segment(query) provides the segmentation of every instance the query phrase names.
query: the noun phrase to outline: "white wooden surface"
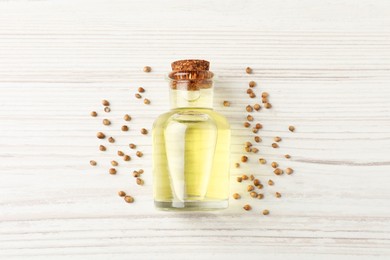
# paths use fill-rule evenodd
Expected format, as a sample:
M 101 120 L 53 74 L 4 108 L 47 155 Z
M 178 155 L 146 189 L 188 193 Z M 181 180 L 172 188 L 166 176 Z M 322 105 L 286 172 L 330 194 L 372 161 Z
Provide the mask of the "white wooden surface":
M 390 1 L 297 1 L 107 1 L 34 1 L 0 1 L 0 258 L 146 259 L 235 259 L 242 257 L 277 259 L 350 259 L 390 258 L 390 85 Z M 150 166 L 151 138 L 138 135 L 140 127 L 150 128 L 155 117 L 168 107 L 167 86 L 163 79 L 171 61 L 182 58 L 202 58 L 210 60 L 220 80 L 216 90 L 216 109 L 228 116 L 233 128 L 233 162 L 241 156 L 243 143 L 252 135 L 241 126 L 246 115 L 244 108 L 249 101 L 245 92 L 248 80 L 257 80 L 257 93 L 267 90 L 274 109 L 255 114 L 256 120 L 263 122 L 261 155 L 252 157 L 243 170 L 232 169 L 232 191 L 244 192 L 245 187 L 234 182 L 235 177 L 243 172 L 254 173 L 264 181 L 272 177 L 277 184 L 266 192 L 280 191 L 283 195 L 282 200 L 269 196 L 256 203 L 246 197 L 239 201 L 232 201 L 229 209 L 220 212 L 178 213 L 157 212 L 153 207 Z M 91 110 L 98 110 L 102 115 L 100 101 L 103 97 L 111 101 L 113 124 L 109 131 L 118 141 L 104 154 L 97 150 L 96 130 L 103 129 L 99 121 L 87 116 Z M 108 164 L 117 149 L 126 150 L 130 141 L 136 142 L 146 155 L 142 158 L 120 166 L 117 176 L 107 175 Z M 256 161 L 259 156 L 279 161 L 282 167 L 291 166 L 296 172 L 290 176 L 274 177 L 269 166 L 260 166 Z M 145 87 L 152 103 L 148 108 L 133 97 L 136 88 L 141 85 Z M 146 185 L 140 188 L 134 184 L 130 171 L 144 167 Z M 115 193 L 122 188 L 135 196 L 137 202 L 132 205 L 125 204 Z M 133 117 L 128 134 L 119 132 L 123 113 L 130 113 Z M 271 138 L 276 135 L 283 137 L 280 150 L 270 148 Z M 243 212 L 242 205 L 249 200 L 253 207 L 253 212 Z M 143 65 L 153 66 L 153 72 L 149 75 L 142 72 Z M 254 74 L 249 76 L 243 72 L 246 66 L 254 67 Z M 91 168 L 88 163 L 91 158 L 99 161 L 99 167 Z M 231 108 L 221 107 L 221 100 L 231 100 Z M 296 125 L 296 134 L 286 131 L 289 124 Z M 290 163 L 280 156 L 286 153 L 293 155 Z M 271 214 L 265 217 L 259 211 L 269 207 Z

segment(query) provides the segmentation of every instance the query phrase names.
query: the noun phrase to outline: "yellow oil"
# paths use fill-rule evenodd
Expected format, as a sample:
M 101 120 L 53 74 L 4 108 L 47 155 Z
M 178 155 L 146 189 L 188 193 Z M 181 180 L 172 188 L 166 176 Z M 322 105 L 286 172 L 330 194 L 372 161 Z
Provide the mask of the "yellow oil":
M 230 128 L 226 118 L 208 108 L 176 108 L 156 119 L 153 128 L 153 176 L 154 198 L 156 207 L 164 209 L 213 209 L 224 208 L 228 206 L 229 183 Z

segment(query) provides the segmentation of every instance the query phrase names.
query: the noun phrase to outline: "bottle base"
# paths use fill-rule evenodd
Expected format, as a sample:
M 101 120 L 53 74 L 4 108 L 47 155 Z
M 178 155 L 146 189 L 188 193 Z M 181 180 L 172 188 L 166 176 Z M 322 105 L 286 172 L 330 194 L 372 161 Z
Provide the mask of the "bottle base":
M 155 207 L 160 210 L 171 211 L 204 211 L 219 210 L 226 209 L 228 206 L 228 200 L 223 200 L 221 201 L 188 201 L 184 202 L 162 201 L 154 201 Z

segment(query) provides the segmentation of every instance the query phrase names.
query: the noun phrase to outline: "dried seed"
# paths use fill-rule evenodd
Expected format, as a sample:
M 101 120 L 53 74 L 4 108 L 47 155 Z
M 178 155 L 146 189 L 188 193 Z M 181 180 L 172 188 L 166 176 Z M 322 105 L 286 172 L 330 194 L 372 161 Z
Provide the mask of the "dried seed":
M 242 175 L 242 180 L 248 180 L 248 176 L 245 174 Z
M 148 130 L 144 128 L 141 129 L 141 134 L 145 135 L 148 134 Z
M 241 162 L 247 162 L 248 161 L 248 157 L 246 156 L 242 156 L 241 158 Z
M 249 153 L 250 152 L 252 152 L 252 148 L 250 147 L 245 147 L 245 149 L 244 147 L 245 151 Z
M 252 130 L 253 133 L 258 133 L 259 130 L 254 127 Z
M 256 82 L 254 81 L 250 81 L 249 83 L 249 87 L 253 88 L 254 87 L 256 86 Z
M 106 151 L 106 147 L 104 145 L 100 145 L 99 148 L 100 151 Z
M 294 132 L 295 131 L 295 127 L 293 126 L 289 126 L 289 131 Z
M 242 177 L 238 177 L 236 178 L 237 182 L 242 182 Z
M 117 151 L 118 156 L 124 156 L 124 153 L 121 151 Z
M 112 166 L 118 166 L 118 162 L 114 160 L 112 160 L 111 163 Z
M 268 185 L 273 186 L 274 185 L 274 181 L 270 179 L 269 181 L 268 179 Z
M 131 121 L 131 119 L 132 119 L 130 115 L 126 114 L 125 114 L 123 118 L 125 121 Z
M 133 203 L 134 202 L 134 198 L 132 196 L 128 196 L 128 195 L 124 197 L 124 200 L 128 203 Z
M 252 148 L 252 152 L 254 153 L 258 153 L 259 151 L 260 150 L 256 148 Z
M 280 146 L 276 143 L 272 143 L 271 147 L 272 146 L 274 148 L 278 148 Z
M 239 168 L 240 166 L 240 164 L 239 163 L 235 163 L 235 168 Z
M 261 94 L 262 98 L 266 98 L 270 95 L 266 92 L 262 92 L 262 96 Z
M 288 154 L 287 153 L 284 157 L 288 159 L 290 159 L 292 157 Z
M 274 170 L 274 174 L 276 175 L 280 175 L 283 174 L 283 170 L 279 169 L 281 168 L 277 168 Z
M 252 69 L 249 67 L 247 67 L 245 71 L 246 71 L 247 74 L 251 74 L 252 73 Z
M 262 140 L 259 136 L 255 136 L 254 139 L 254 141 L 258 143 L 262 141 Z
M 261 164 L 266 164 L 266 160 L 263 158 L 259 158 L 260 165 Z
M 252 191 L 256 188 L 252 185 L 248 185 L 247 187 L 247 191 Z
M 249 121 L 253 121 L 254 119 L 252 115 L 247 115 L 247 120 Z
M 144 93 L 145 91 L 146 90 L 142 87 L 139 87 L 138 90 L 139 93 Z
M 148 104 L 147 105 L 151 103 L 149 99 L 145 98 L 144 100 L 144 104 Z
M 117 172 L 115 168 L 111 168 L 110 167 L 109 172 L 111 175 L 115 175 Z
M 256 198 L 258 194 L 257 193 L 257 192 L 252 191 L 251 193 L 250 191 L 250 195 L 252 198 Z
M 109 137 L 108 140 L 110 143 L 114 143 L 115 141 L 116 140 L 112 137 Z
M 141 99 L 142 97 L 143 96 L 138 93 L 136 93 L 135 96 L 137 99 Z
M 248 128 L 249 126 L 250 128 L 250 123 L 249 122 L 245 122 L 244 125 L 244 127 Z
M 110 102 L 106 100 L 102 100 L 103 107 L 104 106 L 109 106 L 110 104 Z
M 111 124 L 110 120 L 106 119 L 103 119 L 103 124 L 106 125 L 110 125 Z
M 150 66 L 145 66 L 143 69 L 143 71 L 147 73 L 151 72 L 151 70 L 152 70 Z
M 96 117 L 98 115 L 96 111 L 93 111 L 89 114 L 93 117 Z
M 121 198 L 122 197 L 126 196 L 126 193 L 123 191 L 119 191 L 118 194 Z
M 90 160 L 90 165 L 92 166 L 96 166 L 97 164 L 97 162 L 93 160 Z
M 286 174 L 290 175 L 291 174 L 293 173 L 293 169 L 291 168 L 286 168 Z
M 110 107 L 104 107 L 104 111 L 107 113 L 109 113 L 111 111 Z
M 264 195 L 260 193 L 257 195 L 257 199 L 263 199 L 264 197 Z
M 279 198 L 281 197 L 281 193 L 277 192 L 276 191 L 275 195 L 278 199 Z
M 256 94 L 252 92 L 252 93 L 249 94 L 250 99 L 251 98 L 255 98 L 256 96 Z
M 257 104 L 257 103 L 253 106 L 254 110 L 259 111 L 261 108 L 260 104 Z
M 132 158 L 128 155 L 124 155 L 123 160 L 126 161 L 130 161 L 131 159 Z
M 128 131 L 129 129 L 127 125 L 123 125 L 121 128 L 122 131 Z
M 138 171 L 141 175 L 142 173 L 143 175 L 144 171 L 143 169 L 139 169 Z
M 262 129 L 263 128 L 262 124 L 258 123 L 255 125 L 256 130 L 257 129 Z
M 263 187 L 263 185 L 261 183 L 255 187 L 259 188 L 257 189 L 262 189 Z
M 259 179 L 254 179 L 253 182 L 254 185 L 257 186 L 260 184 L 261 184 Z
M 246 111 L 248 112 L 252 112 L 253 111 L 253 107 L 249 105 L 246 106 Z
M 270 211 L 266 209 L 264 210 L 263 210 L 262 214 L 265 215 L 269 215 Z
M 255 179 L 254 175 L 252 175 L 254 174 L 250 175 L 249 179 L 252 181 Z
M 250 88 L 248 88 L 246 92 L 248 94 L 254 93 L 252 92 L 254 91 Z
M 266 98 L 262 98 L 262 103 L 264 104 L 268 103 L 268 99 Z
M 129 143 L 129 147 L 132 149 L 135 149 L 136 147 L 136 145 L 132 143 L 130 145 Z
M 97 133 L 97 138 L 102 139 L 104 139 L 106 137 L 104 133 L 100 132 Z
M 136 181 L 137 185 L 143 185 L 144 183 L 143 179 L 139 178 L 136 178 Z
M 243 209 L 247 211 L 249 211 L 253 208 L 248 204 L 247 204 L 243 206 Z
M 282 139 L 280 137 L 276 136 L 275 138 L 274 136 L 274 141 L 276 142 L 280 142 Z
M 133 171 L 133 177 L 139 177 L 140 175 L 141 174 L 137 171 Z
M 273 168 L 277 168 L 278 167 L 278 163 L 276 162 L 272 162 L 271 165 Z
M 137 151 L 136 154 L 137 157 L 142 157 L 143 155 L 144 154 L 140 151 Z
M 234 193 L 232 196 L 235 200 L 236 198 L 236 200 L 241 198 L 241 197 L 238 193 Z
M 230 107 L 230 102 L 228 101 L 223 101 L 223 106 L 228 107 Z
M 264 106 L 266 109 L 269 109 L 273 106 L 269 103 L 265 103 Z
M 251 147 L 252 145 L 253 144 L 247 141 L 246 143 L 245 141 L 245 147 Z

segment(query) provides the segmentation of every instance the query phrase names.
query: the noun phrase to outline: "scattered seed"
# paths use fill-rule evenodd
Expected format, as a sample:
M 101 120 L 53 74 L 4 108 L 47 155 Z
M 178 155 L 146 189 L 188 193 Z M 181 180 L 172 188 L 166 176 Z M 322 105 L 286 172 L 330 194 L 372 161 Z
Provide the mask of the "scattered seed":
M 150 66 L 145 66 L 143 69 L 143 71 L 147 73 L 151 72 L 151 70 L 152 70 Z
M 257 186 L 260 184 L 260 180 L 258 179 L 254 179 L 253 182 L 254 185 Z
M 131 159 L 132 158 L 128 155 L 124 155 L 123 160 L 126 161 L 130 161 Z
M 252 115 L 248 115 L 247 118 L 248 121 L 253 121 L 254 119 Z
M 115 168 L 111 168 L 110 167 L 109 172 L 111 175 L 115 175 L 117 172 Z
M 133 177 L 139 177 L 140 175 L 141 174 L 137 171 L 133 171 Z
M 133 203 L 134 202 L 134 198 L 132 196 L 128 196 L 128 195 L 124 197 L 124 200 L 128 203 Z
M 252 148 L 252 152 L 254 153 L 258 153 L 259 151 L 260 150 L 256 148 Z
M 286 170 L 286 174 L 290 175 L 291 174 L 293 173 L 293 169 L 291 168 L 287 168 Z
M 257 129 L 262 129 L 263 128 L 262 124 L 258 123 L 255 125 L 256 130 Z
M 143 179 L 139 178 L 136 178 L 136 181 L 137 185 L 143 185 L 144 183 Z
M 282 140 L 281 137 L 277 136 L 275 137 L 274 138 L 275 143 L 276 142 L 280 142 Z
M 139 169 L 138 171 L 141 175 L 142 173 L 143 175 L 144 171 L 143 169 Z
M 243 209 L 247 211 L 249 211 L 253 208 L 248 204 L 247 204 L 243 206 Z
M 148 134 L 148 130 L 144 128 L 141 129 L 141 134 L 145 135 Z
M 239 163 L 235 163 L 235 168 L 239 168 L 240 166 L 240 164 Z
M 121 128 L 122 131 L 128 131 L 129 129 L 127 125 L 123 125 Z
M 262 189 L 263 187 L 263 185 L 261 183 L 255 187 L 259 188 L 257 189 Z
M 148 104 L 147 105 L 151 103 L 149 99 L 145 98 L 144 100 L 144 104 Z
M 269 103 L 265 103 L 264 106 L 266 109 L 269 109 L 273 106 Z
M 242 156 L 241 158 L 241 162 L 247 162 L 248 161 L 248 157 L 246 156 Z
M 266 209 L 264 210 L 263 210 L 262 214 L 265 215 L 269 215 L 270 211 Z
M 97 133 L 97 138 L 102 139 L 104 139 L 106 137 L 104 133 L 100 132 Z
M 110 102 L 106 100 L 102 100 L 103 107 L 104 106 L 109 106 L 110 104 Z
M 284 157 L 288 159 L 290 159 L 292 157 L 288 154 L 287 153 Z
M 125 121 L 131 121 L 131 116 L 127 114 L 125 114 L 123 118 L 124 118 Z
M 248 88 L 246 92 L 248 94 L 252 94 L 253 92 L 254 91 L 250 88 Z
M 117 151 L 118 156 L 124 156 L 124 153 L 121 151 Z
M 257 111 L 259 111 L 261 108 L 260 104 L 257 104 L 257 103 L 252 107 Z
M 262 98 L 262 103 L 264 104 L 268 103 L 268 99 L 266 98 Z
M 252 92 L 252 93 L 249 94 L 250 99 L 251 98 L 255 98 L 256 96 L 256 94 Z
M 281 168 L 277 168 L 274 170 L 274 174 L 276 175 L 280 175 L 283 174 L 283 170 L 279 169 Z
M 248 176 L 245 174 L 242 175 L 242 180 L 248 180 Z
M 249 179 L 252 181 L 255 179 L 254 175 L 252 175 L 254 174 L 250 175 Z
M 136 156 L 141 157 L 143 156 L 143 153 L 141 151 L 137 151 L 136 154 Z
M 250 152 L 252 152 L 252 148 L 250 147 L 245 147 L 244 150 L 249 153 Z
M 259 130 L 254 127 L 252 130 L 253 133 L 258 133 Z
M 248 185 L 247 187 L 247 191 L 252 191 L 256 188 L 252 185 Z
M 90 165 L 92 166 L 96 166 L 97 164 L 97 162 L 93 160 L 90 160 Z
M 100 145 L 99 148 L 100 151 L 106 151 L 106 147 L 104 145 Z
M 273 186 L 274 185 L 274 181 L 270 179 L 269 181 L 268 179 L 268 185 Z
M 115 141 L 116 140 L 112 137 L 109 137 L 108 140 L 110 143 L 114 143 Z
M 275 192 L 275 196 L 278 198 L 282 197 L 281 196 L 281 193 L 277 192 Z
M 248 112 L 252 112 L 253 111 L 253 107 L 249 105 L 246 106 L 246 111 Z
M 114 160 L 112 160 L 111 163 L 112 166 L 118 166 L 118 162 Z
M 232 196 L 235 200 L 236 198 L 236 200 L 241 198 L 241 197 L 238 193 L 234 193 Z
M 111 111 L 110 107 L 104 107 L 104 111 L 107 113 L 109 113 Z
M 111 124 L 110 120 L 106 119 L 103 119 L 103 124 L 106 125 L 110 125 Z
M 145 91 L 146 90 L 142 87 L 139 87 L 138 90 L 139 93 L 144 93 Z
M 261 136 L 255 136 L 254 139 L 254 141 L 258 143 L 262 141 L 263 140 L 259 137 Z
M 261 164 L 266 164 L 266 160 L 263 158 L 259 158 L 260 165 Z
M 237 182 L 242 182 L 242 177 L 238 177 L 236 178 Z
M 276 162 L 272 162 L 271 165 L 273 168 L 277 168 L 278 167 L 278 163 Z
M 230 102 L 228 101 L 223 101 L 223 106 L 228 107 L 230 107 Z
M 251 124 L 249 122 L 245 122 L 244 125 L 245 129 L 246 128 L 250 127 Z
M 293 126 L 289 126 L 289 131 L 294 132 L 295 131 L 295 127 Z
M 256 82 L 254 81 L 250 81 L 249 83 L 249 87 L 253 88 L 254 87 L 256 86 Z
M 253 191 L 249 193 L 251 194 L 249 195 L 253 198 L 256 198 L 258 194 L 256 193 L 258 192 Z
M 257 195 L 257 199 L 263 199 L 264 197 L 264 195 L 260 193 Z
M 262 96 L 261 94 L 262 98 L 267 98 L 269 95 L 270 94 L 266 92 L 262 92 Z
M 96 111 L 93 111 L 89 114 L 93 117 L 96 117 L 98 115 Z
M 142 97 L 142 95 L 138 93 L 136 93 L 135 96 L 137 99 L 141 99 Z
M 272 146 L 274 148 L 278 148 L 280 146 L 276 143 L 272 143 L 271 147 Z
M 245 71 L 246 71 L 247 74 L 251 74 L 252 73 L 252 69 L 249 67 L 247 67 Z
M 252 143 L 247 141 L 246 143 L 245 141 L 245 147 L 251 147 L 252 145 Z
M 136 145 L 132 143 L 130 145 L 129 143 L 129 147 L 132 149 L 135 149 L 136 147 Z
M 118 194 L 121 198 L 122 197 L 126 196 L 126 193 L 123 191 L 119 191 Z

